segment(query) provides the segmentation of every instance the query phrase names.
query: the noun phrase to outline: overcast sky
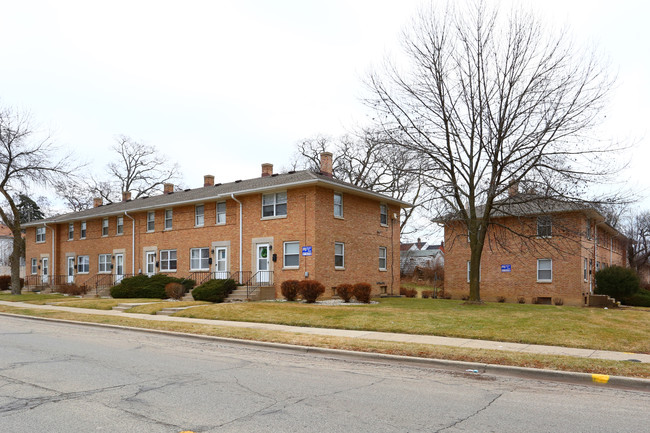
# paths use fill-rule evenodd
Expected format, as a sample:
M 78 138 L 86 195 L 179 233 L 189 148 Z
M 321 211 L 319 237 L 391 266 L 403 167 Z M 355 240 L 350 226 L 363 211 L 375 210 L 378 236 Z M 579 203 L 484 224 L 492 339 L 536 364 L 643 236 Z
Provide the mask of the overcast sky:
M 182 166 L 186 187 L 201 187 L 203 174 L 215 174 L 217 183 L 259 176 L 261 162 L 272 162 L 277 169 L 287 167 L 297 141 L 321 133 L 335 136 L 365 122 L 366 111 L 359 99 L 365 94 L 362 81 L 370 69 L 398 47 L 399 34 L 421 4 L 420 0 L 236 1 L 138 1 L 2 0 L 0 11 L 1 64 L 0 71 L 0 104 L 29 110 L 42 128 L 51 131 L 56 142 L 102 170 L 116 135 L 123 134 L 155 146 Z M 569 25 L 578 41 L 601 47 L 618 78 L 602 131 L 603 137 L 637 144 L 631 168 L 622 176 L 648 195 L 650 190 L 648 124 L 650 120 L 650 8 L 646 1 L 528 1 L 550 22 Z

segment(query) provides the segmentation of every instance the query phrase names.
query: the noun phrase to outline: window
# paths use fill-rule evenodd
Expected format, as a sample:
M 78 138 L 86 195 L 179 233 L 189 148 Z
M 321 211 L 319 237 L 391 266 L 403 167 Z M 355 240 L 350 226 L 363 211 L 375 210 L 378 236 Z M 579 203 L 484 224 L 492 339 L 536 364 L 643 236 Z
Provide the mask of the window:
M 586 233 L 587 239 L 591 240 L 592 239 L 591 220 L 589 219 L 587 219 L 586 224 Z
M 588 259 L 586 258 L 584 258 L 584 264 L 583 275 L 584 281 L 587 281 L 588 277 Z
M 78 261 L 77 272 L 80 273 L 89 273 L 89 256 L 78 256 Z
M 190 266 L 191 270 L 209 270 L 209 248 L 192 248 L 190 251 Z
M 382 270 L 386 270 L 387 268 L 387 251 L 386 247 L 379 247 L 379 269 Z
M 299 242 L 284 242 L 284 267 L 299 267 L 299 259 L 300 247 Z
M 380 224 L 384 225 L 388 225 L 388 206 L 385 204 L 380 204 Z
M 537 236 L 545 238 L 551 237 L 552 233 L 552 222 L 550 216 L 541 216 L 537 218 Z
M 123 217 L 117 217 L 116 229 L 116 233 L 119 235 L 124 234 Z
M 262 195 L 262 217 L 266 217 L 287 216 L 287 192 L 279 192 L 281 193 L 267 194 Z
M 37 227 L 36 230 L 36 241 L 37 243 L 41 243 L 45 242 L 46 238 L 45 231 L 46 231 L 45 227 Z
M 334 216 L 336 217 L 343 218 L 343 198 L 341 193 L 334 193 Z
M 469 284 L 470 280 L 470 273 L 471 261 L 467 261 L 467 281 Z M 481 280 L 481 266 L 479 266 L 479 283 Z
M 155 229 L 155 213 L 154 211 L 150 211 L 148 212 L 147 213 L 147 232 L 153 232 Z
M 172 209 L 167 209 L 166 211 L 165 209 L 164 228 L 166 230 L 171 230 L 173 226 L 173 213 Z
M 595 269 L 597 273 L 598 272 L 600 268 L 600 262 L 596 261 L 596 265 Z
M 98 272 L 101 273 L 110 273 L 111 269 L 111 255 L 109 254 L 101 254 L 99 255 L 98 266 Z
M 204 224 L 204 205 L 196 205 L 195 208 L 195 226 L 203 226 Z
M 102 236 L 108 236 L 109 228 L 109 222 L 108 218 L 104 218 L 102 221 Z
M 32 258 L 31 261 L 31 273 L 32 275 L 36 275 L 38 272 L 38 262 L 36 258 Z
M 176 250 L 161 250 L 160 255 L 160 267 L 161 271 L 176 271 L 177 267 L 177 254 Z
M 335 242 L 335 247 L 335 255 L 334 253 L 335 268 L 343 268 L 345 264 L 344 257 L 344 243 Z
M 226 202 L 218 202 L 216 206 L 217 216 L 216 224 L 225 224 L 226 222 Z
M 80 237 L 81 239 L 85 239 L 86 237 L 86 221 L 82 221 L 81 224 L 80 233 Z
M 73 223 L 69 223 L 68 228 L 68 240 L 73 240 L 74 238 L 74 225 Z
M 548 282 L 552 281 L 552 259 L 537 259 L 537 281 L 543 281 Z

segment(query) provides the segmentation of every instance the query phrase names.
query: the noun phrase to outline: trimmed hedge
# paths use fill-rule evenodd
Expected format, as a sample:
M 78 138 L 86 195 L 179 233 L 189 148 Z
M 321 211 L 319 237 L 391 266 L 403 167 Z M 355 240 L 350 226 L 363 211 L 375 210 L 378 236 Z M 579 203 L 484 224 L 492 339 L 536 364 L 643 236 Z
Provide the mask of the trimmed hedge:
M 369 283 L 358 283 L 354 285 L 353 293 L 358 302 L 365 303 L 370 303 L 372 287 Z
M 297 280 L 287 280 L 281 283 L 281 292 L 284 298 L 288 301 L 295 301 L 299 293 L 300 289 L 300 282 Z
M 205 301 L 209 302 L 220 303 L 224 301 L 226 297 L 236 289 L 237 285 L 235 281 L 231 279 L 224 280 L 210 280 L 194 289 L 191 293 L 195 301 Z
M 350 284 L 345 283 L 338 286 L 337 285 L 336 291 L 337 295 L 345 302 L 343 303 L 349 303 L 354 293 L 354 288 L 355 287 Z
M 122 279 L 120 283 L 114 286 L 110 290 L 112 298 L 150 298 L 167 299 L 168 296 L 165 290 L 165 286 L 170 283 L 180 283 L 185 289 L 185 291 L 189 291 L 195 284 L 195 280 L 184 279 L 172 277 L 162 274 L 158 274 L 150 277 L 146 275 L 138 275 Z
M 325 292 L 325 288 L 319 281 L 313 280 L 301 280 L 300 283 L 300 293 L 304 301 L 308 303 L 313 303 Z
M 646 307 L 650 307 L 650 291 L 642 289 L 636 293 L 628 297 L 621 300 L 622 303 L 626 305 L 633 306 Z

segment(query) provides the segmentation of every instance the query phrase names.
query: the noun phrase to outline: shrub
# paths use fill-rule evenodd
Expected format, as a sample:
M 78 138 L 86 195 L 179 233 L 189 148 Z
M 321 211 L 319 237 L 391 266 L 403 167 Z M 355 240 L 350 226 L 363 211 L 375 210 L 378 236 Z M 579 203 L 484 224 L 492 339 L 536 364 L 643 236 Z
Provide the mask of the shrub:
M 148 284 L 149 278 L 147 275 L 137 275 L 132 277 L 124 278 L 120 281 L 121 282 L 110 289 L 110 293 L 113 298 L 132 298 L 145 297 L 147 296 L 142 296 L 144 287 Z
M 526 302 L 524 297 L 523 296 L 519 296 L 517 299 L 517 302 L 521 304 L 525 304 L 525 302 Z
M 629 297 L 639 291 L 640 287 L 640 279 L 634 270 L 630 268 L 625 268 L 618 266 L 611 266 L 596 272 L 595 277 L 596 284 L 595 293 L 607 295 L 618 300 Z
M 400 286 L 400 294 L 401 296 L 405 296 L 408 289 L 402 286 Z
M 464 295 L 460 298 L 464 301 L 468 301 L 469 299 L 469 295 Z
M 631 306 L 650 307 L 650 292 L 646 290 L 641 290 L 629 297 L 625 298 L 621 300 L 623 304 Z
M 444 299 L 448 299 L 446 300 L 452 299 L 452 297 L 451 293 L 443 292 L 441 296 Z
M 2 275 L 4 276 L 0 276 L 0 291 L 5 290 L 10 290 L 11 288 L 11 276 L 9 275 Z M 24 287 L 24 279 L 20 277 L 20 288 Z
M 554 297 L 553 300 L 554 305 L 559 306 L 563 305 L 563 299 L 559 297 Z
M 182 284 L 175 282 L 170 282 L 165 285 L 165 292 L 167 297 L 178 300 L 182 299 L 185 293 L 185 288 Z
M 339 297 L 346 303 L 349 303 L 350 300 L 354 294 L 354 289 L 353 285 L 349 284 L 341 284 L 336 288 L 336 292 Z
M 366 283 L 358 283 L 354 285 L 353 292 L 354 296 L 358 302 L 366 303 L 370 303 L 371 295 L 372 288 L 370 284 Z
M 506 299 L 504 296 L 497 296 L 497 302 L 500 303 L 505 303 Z
M 413 298 L 417 296 L 417 292 L 418 293 L 416 289 L 401 288 L 400 291 L 400 295 L 404 296 L 408 298 Z
M 325 291 L 325 287 L 319 282 L 315 280 L 304 280 L 300 282 L 300 294 L 304 300 L 308 303 L 314 303 Z
M 80 286 L 73 284 L 65 284 L 60 286 L 55 289 L 58 293 L 70 295 L 74 296 L 78 296 L 86 294 L 89 290 L 87 286 L 84 285 Z
M 299 293 L 300 287 L 300 282 L 297 280 L 287 280 L 281 283 L 281 292 L 283 297 L 288 301 L 295 301 Z
M 193 289 L 192 294 L 195 301 L 205 301 L 217 303 L 223 302 L 226 297 L 235 290 L 237 286 L 234 280 L 230 279 L 223 280 L 211 280 Z
M 421 295 L 423 299 L 427 299 L 434 296 L 432 296 L 432 291 L 426 290 L 425 290 L 421 292 Z

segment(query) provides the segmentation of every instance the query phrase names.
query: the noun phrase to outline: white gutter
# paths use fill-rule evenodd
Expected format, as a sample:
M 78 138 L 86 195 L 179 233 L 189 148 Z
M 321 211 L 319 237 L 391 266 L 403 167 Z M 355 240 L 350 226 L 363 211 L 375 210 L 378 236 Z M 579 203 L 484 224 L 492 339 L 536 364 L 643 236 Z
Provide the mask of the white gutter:
M 51 260 L 50 275 L 47 277 L 50 277 L 57 274 L 51 274 L 53 269 L 55 273 L 56 272 L 55 261 L 55 231 L 54 227 L 50 227 L 46 224 L 48 223 L 43 223 L 43 227 L 50 228 L 52 232 L 52 255 Z
M 243 239 L 243 206 L 242 202 L 235 198 L 234 193 L 231 193 L 231 198 L 238 203 L 240 208 L 239 211 L 239 270 L 240 274 L 239 277 L 242 278 L 243 266 L 242 261 L 243 255 L 242 251 Z
M 132 221 L 132 254 L 131 252 L 132 258 L 132 273 L 131 271 L 132 276 L 135 275 L 135 222 L 134 218 L 129 215 L 127 211 L 124 211 L 124 215 L 131 219 Z

